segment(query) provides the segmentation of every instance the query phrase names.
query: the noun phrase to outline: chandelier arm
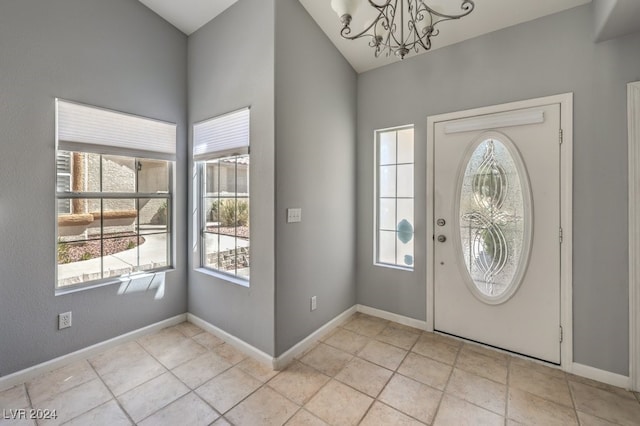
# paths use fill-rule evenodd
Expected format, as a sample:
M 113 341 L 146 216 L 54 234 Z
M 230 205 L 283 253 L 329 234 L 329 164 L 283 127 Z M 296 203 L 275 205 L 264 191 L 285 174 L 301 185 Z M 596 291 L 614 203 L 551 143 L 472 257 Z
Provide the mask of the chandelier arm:
M 431 33 L 433 34 L 422 36 L 424 37 L 418 37 L 416 41 L 412 47 L 418 51 L 417 48 L 418 43 L 425 51 L 426 51 L 430 50 L 432 46 L 431 41 L 431 37 L 438 34 L 436 33 L 438 32 Z
M 470 14 L 474 10 L 475 6 L 473 0 L 463 0 L 461 7 L 463 13 L 455 15 L 444 14 L 433 9 L 427 5 L 421 0 L 419 0 L 421 5 L 428 11 L 430 15 L 439 17 L 444 18 L 436 21 L 431 25 L 435 25 L 440 22 L 447 20 L 459 19 Z
M 376 47 L 375 57 L 379 57 L 383 52 L 386 52 L 386 56 L 389 56 L 393 49 L 391 46 L 391 39 L 394 32 L 390 30 L 386 32 L 386 36 L 380 40 Z
M 471 13 L 475 9 L 474 0 L 462 0 L 461 8 L 463 12 L 459 14 L 447 14 L 439 12 L 426 5 L 424 0 L 407 0 L 407 16 L 405 16 L 404 0 L 385 0 L 380 4 L 373 0 L 367 0 L 370 6 L 374 8 L 378 13 L 377 17 L 361 31 L 351 36 L 351 15 L 345 15 L 341 17 L 343 27 L 340 33 L 343 38 L 353 40 L 366 37 L 370 37 L 369 46 L 375 49 L 374 53 L 377 58 L 385 51 L 388 57 L 392 52 L 402 59 L 413 49 L 418 53 L 420 45 L 424 50 L 430 50 L 432 46 L 431 39 L 439 34 L 439 30 L 434 27 L 444 21 L 459 19 Z M 423 25 L 421 29 L 419 23 L 427 19 L 428 25 Z M 400 16 L 396 16 L 398 9 L 398 1 L 400 1 Z
M 372 28 L 374 28 L 374 34 L 375 32 L 375 27 L 381 19 L 385 17 L 384 10 L 392 0 L 387 0 L 384 5 L 379 5 L 375 4 L 372 0 L 368 0 L 372 7 L 378 10 L 378 16 L 373 21 L 370 25 L 366 26 L 362 31 L 354 35 L 350 35 L 351 31 L 350 25 L 351 19 L 350 17 L 344 24 L 342 29 L 340 33 L 343 38 L 351 40 L 355 40 L 367 36 L 371 37 L 375 39 L 375 35 L 366 33 Z
M 390 48 L 392 51 L 395 50 L 395 47 L 391 45 L 391 39 L 398 47 L 404 41 L 402 32 L 403 26 L 403 18 L 401 15 L 401 36 L 400 41 L 396 35 L 397 23 L 396 25 L 397 11 L 397 4 L 398 0 L 395 0 L 394 5 L 388 4 L 388 12 L 384 15 L 387 19 L 388 29 L 388 33 L 386 47 Z M 403 5 L 401 0 L 400 9 L 401 7 L 401 14 L 402 16 Z
M 418 22 L 428 15 L 431 22 L 431 25 L 426 26 L 423 34 L 419 34 L 416 26 L 414 25 L 416 34 L 417 33 L 417 39 L 413 46 L 417 50 L 417 44 L 423 47 L 424 50 L 430 50 L 432 46 L 431 39 L 439 34 L 439 30 L 434 27 L 441 22 L 458 19 L 471 13 L 474 9 L 474 5 L 473 0 L 464 0 L 460 8 L 466 12 L 458 15 L 450 15 L 438 12 L 427 5 L 421 0 L 418 3 L 418 8 L 414 22 Z
M 372 0 L 368 0 L 368 3 L 373 7 L 379 10 L 381 10 L 385 8 L 390 4 L 392 0 L 385 0 L 383 4 L 380 5 L 375 2 Z
M 425 19 L 425 14 L 431 18 L 427 11 L 422 8 L 423 3 L 419 1 L 416 5 L 415 9 L 411 7 L 409 9 L 410 16 L 408 20 L 407 25 L 411 33 L 407 40 L 411 39 L 411 43 L 407 43 L 406 47 L 413 50 L 417 53 L 419 50 L 417 45 L 420 45 L 427 50 L 425 45 L 422 39 L 427 35 L 427 33 L 421 34 L 417 24 Z M 424 28 L 428 29 L 430 26 Z

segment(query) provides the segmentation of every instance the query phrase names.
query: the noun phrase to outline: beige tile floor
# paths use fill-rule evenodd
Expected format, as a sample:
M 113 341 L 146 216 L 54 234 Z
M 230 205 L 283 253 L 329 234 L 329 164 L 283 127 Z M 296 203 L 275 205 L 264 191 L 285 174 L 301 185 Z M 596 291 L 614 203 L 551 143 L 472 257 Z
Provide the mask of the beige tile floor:
M 562 371 L 480 347 L 361 314 L 357 313 L 281 372 L 276 372 L 239 352 L 218 338 L 189 323 L 184 323 L 111 349 L 87 360 L 67 366 L 0 393 L 1 425 L 28 425 L 34 421 L 7 419 L 10 410 L 25 408 L 56 410 L 58 417 L 37 424 L 100 425 L 292 425 L 545 425 L 640 425 L 640 395 L 568 374 Z

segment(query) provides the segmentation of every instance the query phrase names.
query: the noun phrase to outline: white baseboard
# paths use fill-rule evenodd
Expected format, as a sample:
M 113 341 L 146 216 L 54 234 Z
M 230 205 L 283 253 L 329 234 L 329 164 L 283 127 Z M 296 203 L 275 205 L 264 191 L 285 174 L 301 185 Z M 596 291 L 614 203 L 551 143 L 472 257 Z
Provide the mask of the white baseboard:
M 362 313 L 384 319 L 412 327 L 422 330 L 427 330 L 427 325 L 426 321 L 419 320 L 397 314 L 389 312 L 363 305 L 356 305 L 357 311 Z
M 272 356 L 236 337 L 221 329 L 198 317 L 189 313 L 187 315 L 187 321 L 218 337 L 223 340 L 228 344 L 245 354 L 257 360 L 272 366 L 274 358 Z
M 275 358 L 198 317 L 190 313 L 177 315 L 173 317 L 130 332 L 28 368 L 0 378 L 0 392 L 31 380 L 41 375 L 81 360 L 89 358 L 115 346 L 137 339 L 141 337 L 178 324 L 186 320 L 215 335 L 242 352 L 262 362 L 272 366 L 274 370 L 284 369 L 292 360 L 310 348 L 319 340 L 341 324 L 355 312 L 359 312 L 423 330 L 426 330 L 426 321 L 422 321 L 362 305 L 354 305 L 322 326 L 283 354 Z M 573 374 L 629 390 L 631 382 L 629 377 L 577 363 L 573 363 L 569 372 Z
M 273 359 L 273 370 L 283 370 L 288 364 L 292 362 L 294 358 L 300 355 L 310 348 L 319 340 L 341 324 L 349 317 L 354 314 L 357 310 L 356 306 L 353 306 L 331 320 L 278 357 Z
M 176 316 L 124 334 L 76 351 L 16 372 L 2 377 L 0 377 L 0 391 L 2 391 L 23 383 L 27 382 L 41 375 L 65 366 L 91 357 L 120 344 L 135 340 L 141 337 L 171 326 L 184 322 L 187 318 L 187 314 L 181 314 Z
M 610 372 L 585 365 L 573 362 L 570 373 L 614 386 L 626 389 L 630 389 L 630 378 L 626 376 Z

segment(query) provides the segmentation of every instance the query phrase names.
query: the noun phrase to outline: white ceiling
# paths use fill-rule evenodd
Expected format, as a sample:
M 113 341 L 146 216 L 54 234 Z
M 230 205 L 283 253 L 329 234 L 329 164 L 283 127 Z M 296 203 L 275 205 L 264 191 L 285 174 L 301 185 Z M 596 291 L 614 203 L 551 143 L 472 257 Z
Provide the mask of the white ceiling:
M 475 0 L 475 10 L 469 15 L 457 21 L 444 22 L 439 26 L 441 33 L 432 39 L 432 50 L 537 18 L 588 3 L 592 0 Z M 368 41 L 364 39 L 353 41 L 343 39 L 339 34 L 341 26 L 338 18 L 331 8 L 331 0 L 299 0 L 300 2 L 357 72 L 362 72 L 400 60 L 396 56 L 374 58 L 373 49 L 368 46 Z M 188 35 L 192 33 L 229 7 L 238 0 L 138 0 Z M 434 6 L 438 10 L 451 13 L 457 12 L 462 0 L 427 0 L 427 4 Z M 353 24 L 355 29 L 363 25 L 362 18 L 356 13 Z M 366 10 L 365 0 L 362 0 L 361 10 Z
M 228 8 L 238 0 L 138 0 L 187 35 L 191 34 Z
M 444 22 L 436 28 L 440 29 L 440 34 L 432 39 L 432 50 L 501 29 L 590 2 L 592 0 L 475 0 L 475 9 L 471 14 L 456 21 Z M 354 41 L 342 39 L 340 35 L 341 25 L 337 16 L 330 6 L 330 0 L 299 0 L 357 72 L 362 72 L 400 60 L 395 56 L 375 58 L 373 48 L 369 47 L 367 38 Z M 451 13 L 459 13 L 462 0 L 427 0 L 426 3 L 439 10 Z M 356 12 L 353 29 L 360 28 L 365 24 L 361 23 L 359 28 L 355 22 L 357 17 Z M 363 3 L 359 11 L 367 8 Z

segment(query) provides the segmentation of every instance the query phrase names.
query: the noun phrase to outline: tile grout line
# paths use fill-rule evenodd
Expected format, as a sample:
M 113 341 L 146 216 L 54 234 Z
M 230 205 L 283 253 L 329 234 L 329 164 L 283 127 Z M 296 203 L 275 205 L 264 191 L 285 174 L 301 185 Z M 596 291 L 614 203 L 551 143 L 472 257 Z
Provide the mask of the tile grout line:
M 309 402 L 324 388 L 333 380 L 369 398 L 373 400 L 363 415 L 358 420 L 356 424 L 360 424 L 369 412 L 371 408 L 378 399 L 367 394 L 346 383 L 343 382 L 336 378 L 337 375 L 344 370 L 351 361 L 355 358 L 369 362 L 373 365 L 380 367 L 393 372 L 394 371 L 385 367 L 359 357 L 358 354 L 373 340 L 380 342 L 375 338 L 380 332 L 372 336 L 368 336 L 361 334 L 356 331 L 347 329 L 341 326 L 335 327 L 358 335 L 367 338 L 368 342 L 359 350 L 354 354 L 334 346 L 323 341 L 319 341 L 315 343 L 313 348 L 308 351 L 307 354 L 316 348 L 319 344 L 323 343 L 329 347 L 342 352 L 351 356 L 351 358 L 346 362 L 342 368 L 334 374 L 330 376 L 320 371 L 298 359 L 298 362 L 329 377 L 329 380 L 308 398 L 301 407 L 302 409 Z M 379 395 L 384 389 L 393 376 L 393 373 L 378 394 Z M 329 334 L 334 335 L 337 331 Z M 311 414 L 319 418 L 312 412 Z
M 25 382 L 20 385 L 23 387 L 25 394 L 27 398 L 28 406 L 27 408 L 30 409 L 34 409 L 33 404 L 27 387 L 26 382 Z M 36 424 L 36 426 L 38 425 L 38 423 L 35 419 L 34 422 L 31 424 Z
M 369 342 L 374 341 L 392 346 L 407 352 L 394 371 L 388 368 L 360 357 L 359 355 L 365 347 L 361 349 L 351 358 L 357 358 L 366 362 L 370 362 L 374 365 L 392 372 L 392 374 L 378 393 L 373 402 L 368 408 L 358 423 L 362 422 L 376 401 L 400 413 L 421 423 L 422 421 L 398 409 L 387 404 L 378 398 L 395 375 L 407 378 L 437 391 L 441 392 L 441 397 L 436 410 L 434 413 L 434 419 L 444 396 L 446 387 L 450 379 L 458 357 L 464 342 L 457 347 L 456 356 L 454 363 L 451 367 L 451 371 L 444 389 L 440 389 L 425 383 L 423 383 L 413 378 L 406 376 L 398 371 L 404 362 L 418 342 L 420 338 L 427 332 L 423 331 L 416 333 L 418 337 L 408 350 L 404 348 L 385 341 L 379 340 L 377 337 L 381 334 L 384 329 L 376 334 L 369 336 L 361 334 L 356 331 L 345 329 L 346 330 L 367 338 L 369 339 Z M 354 387 L 335 378 L 335 377 L 339 372 L 330 379 L 333 379 L 364 395 L 372 397 Z M 448 365 L 440 361 L 424 355 L 425 358 Z M 328 344 L 327 345 L 346 353 L 346 351 Z M 387 321 L 387 327 L 394 322 L 391 321 Z M 415 355 L 424 356 L 414 352 L 413 352 Z M 478 407 L 486 410 L 486 408 L 478 406 Z M 340 371 L 341 371 L 347 366 L 345 365 Z M 469 403 L 473 405 L 478 405 Z
M 507 365 L 507 376 L 505 392 L 505 407 L 504 412 L 505 426 L 508 422 L 509 418 L 509 403 L 510 397 L 509 399 L 511 384 L 511 369 L 513 358 L 509 357 Z
M 222 414 L 220 413 L 206 401 L 187 384 L 174 374 L 173 371 L 166 366 L 155 356 L 141 343 L 137 339 L 133 341 L 145 352 L 162 367 L 165 371 L 162 373 L 122 393 L 122 395 L 140 387 L 141 386 L 148 383 L 165 374 L 169 373 L 180 383 L 184 385 L 190 391 L 183 395 L 159 408 L 155 411 L 151 413 L 147 416 L 140 420 L 140 422 L 155 414 L 159 411 L 165 408 L 171 404 L 192 392 L 201 400 L 210 407 L 217 413 L 222 417 Z M 157 331 L 157 332 L 147 336 L 155 335 L 163 331 L 171 328 L 175 328 L 177 326 L 170 326 Z M 175 366 L 174 368 L 177 368 L 191 361 L 196 358 L 191 359 Z M 180 329 L 176 328 L 176 330 L 186 338 L 192 340 L 192 337 L 187 337 Z M 235 364 L 230 367 L 217 375 L 214 378 L 232 368 L 238 364 Z M 206 353 L 207 352 L 213 351 L 203 345 L 199 345 L 206 349 Z M 134 426 L 140 423 L 133 422 Z M 124 410 L 127 415 L 129 418 L 129 414 Z M 201 334 L 202 333 L 198 333 L 193 336 Z M 194 342 L 199 344 L 195 339 Z
M 410 379 L 431 388 L 440 391 L 444 396 L 444 391 L 431 386 L 404 375 L 398 371 L 417 343 L 424 333 L 425 332 L 418 333 L 418 337 L 408 350 L 406 349 L 395 345 L 389 342 L 382 341 L 377 338 L 384 330 L 372 336 L 365 336 L 372 340 L 389 345 L 402 350 L 406 351 L 406 353 L 396 368 L 392 370 L 386 367 L 357 356 L 364 348 L 364 347 L 356 353 L 355 357 L 359 359 L 390 371 L 392 372 L 391 376 L 387 380 L 378 393 L 376 397 L 373 398 L 373 402 L 368 408 L 358 423 L 361 423 L 370 411 L 374 404 L 377 402 L 386 406 L 410 418 L 422 423 L 423 422 L 409 414 L 389 405 L 379 399 L 380 396 L 393 378 L 396 375 Z M 345 383 L 344 384 L 361 393 L 364 393 Z M 393 321 L 388 321 L 387 328 L 392 322 Z M 358 333 L 354 331 L 354 333 L 362 335 Z M 432 358 L 426 357 L 424 357 L 430 359 Z M 442 395 L 440 399 L 442 401 Z
M 104 381 L 101 376 L 95 368 L 87 358 L 86 361 L 87 363 L 94 372 L 99 380 L 111 395 L 113 399 L 117 405 L 120 409 L 131 422 L 131 424 L 136 425 L 136 423 L 130 415 L 121 404 L 111 389 Z M 108 403 L 108 401 L 99 406 L 99 407 Z M 92 410 L 90 410 L 82 414 L 85 414 Z M 74 418 L 80 417 L 79 415 Z M 73 420 L 72 418 L 68 421 Z M 94 409 L 96 408 L 98 407 L 94 407 Z
M 579 419 L 577 407 L 576 403 L 573 389 L 571 385 L 567 374 L 565 372 L 564 377 L 565 381 L 568 388 L 571 400 L 573 411 L 576 421 L 576 422 L 579 426 L 581 423 L 580 419 Z
M 221 412 L 212 405 L 198 393 L 197 394 L 196 389 L 201 387 L 240 364 L 244 359 L 236 363 L 233 363 L 229 360 L 219 355 L 211 348 L 205 346 L 192 338 L 207 332 L 203 329 L 202 332 L 194 335 L 188 338 L 199 344 L 206 349 L 206 352 L 212 353 L 218 356 L 230 364 L 230 366 L 208 380 L 193 389 L 187 384 L 174 374 L 172 370 L 169 370 L 179 382 L 184 384 L 193 394 L 211 408 L 214 412 L 218 414 L 218 418 L 211 423 L 211 426 L 220 419 L 225 419 L 229 424 L 233 424 L 223 415 L 225 414 Z M 223 343 L 213 346 L 216 348 L 228 343 L 222 339 L 219 340 Z M 192 359 L 173 368 L 177 368 L 193 360 Z M 224 413 L 227 413 L 236 406 L 233 406 Z M 182 331 L 178 329 L 183 335 Z M 200 355 L 198 356 L 204 355 L 204 353 Z
M 340 348 L 331 345 L 322 341 L 318 341 L 299 359 L 295 360 L 303 365 L 329 378 L 326 382 L 315 391 L 299 408 L 310 412 L 313 416 L 322 420 L 321 418 L 314 413 L 307 410 L 303 408 L 333 380 L 335 380 L 339 383 L 349 387 L 354 390 L 363 394 L 369 396 L 347 384 L 342 382 L 335 378 L 353 359 L 357 357 L 357 352 L 354 354 L 347 352 Z M 326 345 L 332 348 L 348 354 L 352 357 L 350 359 L 338 372 L 331 376 L 300 360 L 305 356 L 310 353 L 318 347 L 321 343 Z M 345 329 L 342 326 L 338 326 L 337 329 L 340 328 L 344 330 L 349 331 L 364 337 L 371 339 L 371 337 L 365 336 L 353 331 Z M 335 332 L 329 334 L 331 335 L 335 334 Z
M 419 423 L 423 423 L 422 421 L 409 414 L 387 404 L 382 401 L 378 400 L 378 398 L 382 393 L 386 387 L 393 377 L 397 374 L 404 377 L 414 380 L 426 386 L 440 391 L 439 389 L 435 388 L 411 378 L 408 377 L 396 371 L 394 372 L 387 382 L 381 390 L 376 398 L 376 400 L 385 405 L 419 422 Z M 441 392 L 442 394 L 434 412 L 433 417 L 431 424 L 435 421 L 436 415 L 445 393 L 445 390 L 455 367 L 451 365 L 451 373 L 450 373 L 444 388 Z M 425 356 L 413 351 L 415 347 L 420 339 L 427 332 L 422 331 L 405 356 L 402 362 L 401 362 L 396 370 L 398 370 L 402 364 L 406 359 L 412 351 L 416 355 Z M 428 359 L 439 362 L 442 362 L 429 357 L 424 357 Z M 460 350 L 459 346 L 456 355 L 456 360 Z M 455 359 L 454 364 L 455 366 Z
M 56 393 L 40 402 L 43 403 L 57 396 L 71 391 L 80 387 L 97 379 L 104 384 L 99 375 L 95 371 L 93 367 L 87 358 L 81 360 L 68 364 L 55 370 L 50 371 L 46 373 L 39 377 L 45 376 L 64 368 L 68 367 L 72 365 L 79 364 L 83 362 L 86 362 L 92 370 L 96 373 L 96 377 L 92 377 L 92 378 L 69 388 L 61 392 Z M 33 406 L 33 402 L 29 393 L 28 388 L 26 382 L 22 384 L 25 386 L 25 391 L 29 400 L 30 406 L 33 409 L 38 409 Z M 104 404 L 99 404 L 99 405 L 81 413 L 74 417 L 63 422 L 66 423 Z M 36 419 L 35 422 L 38 425 L 42 423 Z
M 463 347 L 464 343 L 458 347 L 452 368 L 446 383 L 442 391 L 442 394 L 434 412 L 433 417 L 431 423 L 435 422 L 443 401 L 445 395 L 450 395 L 446 391 L 450 382 L 454 369 L 455 369 Z M 467 400 L 462 400 L 465 401 Z
M 491 409 L 474 402 L 468 400 L 462 397 L 449 393 L 445 391 L 446 394 L 453 397 L 461 400 L 468 404 L 472 405 L 481 409 L 497 415 L 501 417 L 507 421 L 506 410 L 506 401 L 505 404 L 505 412 L 501 414 Z M 504 383 L 497 382 L 493 380 L 479 375 L 475 373 L 453 366 L 453 370 L 458 369 L 466 374 L 472 375 L 484 380 L 486 380 L 492 383 L 497 385 L 504 386 L 508 395 L 508 385 Z M 462 346 L 460 346 L 460 353 L 462 349 Z M 508 358 L 512 360 L 512 357 Z M 505 398 L 507 397 L 505 394 Z M 448 388 L 448 382 L 447 385 Z
M 389 326 L 390 322 L 386 321 L 384 329 L 377 333 L 372 336 L 365 336 L 370 340 L 360 350 L 356 352 L 353 357 L 358 359 L 363 360 L 372 364 L 388 370 L 393 371 L 389 378 L 382 387 L 377 396 L 373 398 L 371 403 L 360 417 L 356 423 L 357 424 L 361 424 L 367 416 L 376 402 L 379 401 L 378 398 L 383 391 L 394 376 L 397 370 L 404 361 L 408 355 L 409 351 L 405 354 L 403 358 L 398 365 L 395 370 L 391 370 L 383 366 L 360 357 L 359 355 L 368 345 L 372 341 L 376 341 L 382 343 L 389 344 L 388 342 L 382 342 L 376 338 L 378 336 Z M 366 396 L 370 396 L 347 384 L 343 383 L 345 385 Z M 341 381 L 335 378 L 340 372 L 346 368 L 347 363 L 339 372 L 334 375 L 333 379 L 341 383 Z M 357 334 L 362 336 L 362 334 L 352 331 Z M 390 344 L 390 345 L 394 347 L 398 347 L 397 346 Z
M 575 401 L 575 397 L 573 388 L 570 383 L 570 380 L 568 379 L 568 375 L 566 375 L 567 385 L 569 388 L 570 395 L 572 403 L 574 410 L 574 414 L 576 419 L 576 423 L 577 425 L 581 425 L 582 423 L 579 418 L 578 413 L 577 407 Z M 593 417 L 600 418 L 596 416 L 595 416 Z
M 177 331 L 187 338 L 192 340 L 204 348 L 209 352 L 216 354 L 228 362 L 230 366 L 213 377 L 201 384 L 194 390 L 173 373 L 173 369 L 168 368 L 141 344 L 140 345 L 147 353 L 159 363 L 181 383 L 189 389 L 188 393 L 160 408 L 156 411 L 145 418 L 146 419 L 191 392 L 206 404 L 219 415 L 218 419 L 214 420 L 213 424 L 221 418 L 231 424 L 233 424 L 224 416 L 261 389 L 268 383 L 264 382 L 248 373 L 238 366 L 242 362 L 251 357 L 246 357 L 237 363 L 233 363 L 229 360 L 215 353 L 213 349 L 206 347 L 192 338 L 206 332 L 205 330 L 192 336 L 187 336 L 178 327 Z M 196 392 L 196 389 L 202 386 L 218 377 L 236 367 L 244 373 L 261 382 L 261 385 L 227 410 L 222 412 L 218 410 Z M 203 353 L 196 357 L 175 366 L 174 369 L 182 366 L 205 354 Z M 228 343 L 221 338 L 222 343 L 214 346 L 218 347 Z M 177 326 L 173 326 L 162 329 L 174 328 Z
M 241 371 L 259 381 L 260 385 L 225 412 L 227 414 L 258 392 L 267 387 L 278 395 L 294 404 L 297 408 L 289 418 L 284 423 L 290 423 L 292 418 L 303 410 L 306 411 L 315 418 L 319 417 L 305 409 L 305 405 L 309 402 L 323 389 L 333 380 L 346 386 L 361 394 L 371 398 L 371 395 L 359 390 L 352 386 L 335 378 L 355 359 L 367 362 L 389 371 L 392 373 L 374 397 L 362 416 L 361 415 L 357 423 L 362 423 L 371 411 L 373 406 L 377 402 L 410 418 L 415 419 L 415 418 L 392 406 L 385 403 L 379 399 L 382 394 L 392 380 L 396 375 L 407 378 L 423 385 L 441 392 L 440 399 L 435 409 L 431 423 L 435 421 L 439 412 L 442 407 L 443 400 L 446 395 L 451 395 L 448 390 L 454 371 L 457 367 L 466 344 L 463 340 L 459 346 L 458 346 L 451 369 L 442 390 L 411 377 L 400 373 L 399 371 L 411 353 L 422 356 L 432 361 L 443 362 L 434 358 L 413 352 L 421 338 L 429 332 L 423 331 L 418 334 L 418 338 L 413 343 L 409 349 L 406 349 L 389 342 L 379 340 L 382 332 L 394 322 L 385 320 L 385 328 L 372 336 L 363 335 L 355 331 L 343 328 L 343 330 L 348 331 L 367 338 L 367 342 L 364 346 L 354 354 L 345 351 L 337 347 L 331 345 L 322 340 L 315 342 L 312 348 L 304 354 L 307 354 L 322 344 L 350 355 L 349 360 L 334 374 L 330 376 L 303 362 L 299 359 L 295 357 L 294 361 L 298 362 L 308 368 L 319 373 L 328 378 L 327 382 L 322 385 L 301 404 L 299 404 L 271 387 L 270 383 L 283 372 L 278 372 L 273 376 L 264 381 L 249 373 L 239 366 L 244 360 L 236 363 L 228 362 L 231 365 L 218 373 L 213 377 L 195 388 L 193 388 L 183 381 L 172 371 L 206 354 L 211 353 L 217 355 L 227 361 L 227 359 L 216 353 L 213 349 L 198 342 L 193 338 L 207 332 L 203 330 L 189 337 L 181 330 L 177 326 L 167 327 L 157 332 L 158 333 L 171 328 L 175 328 L 185 338 L 191 340 L 204 348 L 205 352 L 197 355 L 193 358 L 179 364 L 172 369 L 168 368 L 145 347 L 141 344 L 139 340 L 132 341 L 161 366 L 163 371 L 156 376 L 122 393 L 124 394 L 144 385 L 168 372 L 180 383 L 185 386 L 188 391 L 184 394 L 156 410 L 140 421 L 143 421 L 172 404 L 191 393 L 196 397 L 201 400 L 215 412 L 219 416 L 212 424 L 222 420 L 231 423 L 225 416 L 224 413 L 220 413 L 197 393 L 196 389 L 228 371 L 236 367 Z M 406 352 L 396 367 L 392 370 L 386 367 L 360 357 L 359 355 L 370 342 L 376 342 L 388 345 Z M 514 364 L 514 357 L 507 354 L 507 367 L 506 388 L 504 416 L 505 425 L 509 420 L 510 405 L 509 400 L 510 391 L 517 389 L 511 385 L 514 378 L 511 371 Z M 99 380 L 107 389 L 113 400 L 129 420 L 136 424 L 110 388 L 106 384 L 103 378 L 97 371 L 93 364 L 89 360 L 89 358 L 85 358 L 82 362 L 86 362 Z M 581 424 L 578 415 L 575 392 L 571 385 L 574 381 L 570 380 L 570 376 L 566 373 L 562 376 L 569 390 L 573 412 L 577 423 Z M 91 411 L 108 404 L 111 400 L 105 402 L 96 406 L 65 421 L 68 422 L 75 420 Z M 22 385 L 29 407 L 33 407 L 33 402 L 27 386 L 27 382 L 23 382 Z M 91 382 L 94 378 L 91 379 L 65 390 L 64 392 L 58 392 L 48 399 L 55 397 L 77 388 L 82 385 Z M 615 392 L 585 383 L 575 381 L 576 384 L 582 385 L 615 395 Z M 494 411 L 466 400 L 465 398 L 459 398 L 469 404 L 494 413 Z M 632 401 L 640 403 L 640 393 L 631 392 Z M 538 395 L 525 390 L 521 391 L 527 394 L 538 397 Z M 481 376 L 480 377 L 494 383 L 503 384 Z M 223 339 L 221 344 L 213 346 L 216 348 L 227 343 Z M 478 376 L 475 373 L 462 369 L 459 370 Z M 326 339 L 335 334 L 335 331 L 326 335 Z M 546 397 L 539 397 L 547 401 L 554 402 Z M 548 376 L 544 372 L 540 372 L 541 375 Z M 343 327 L 337 326 L 336 330 Z

